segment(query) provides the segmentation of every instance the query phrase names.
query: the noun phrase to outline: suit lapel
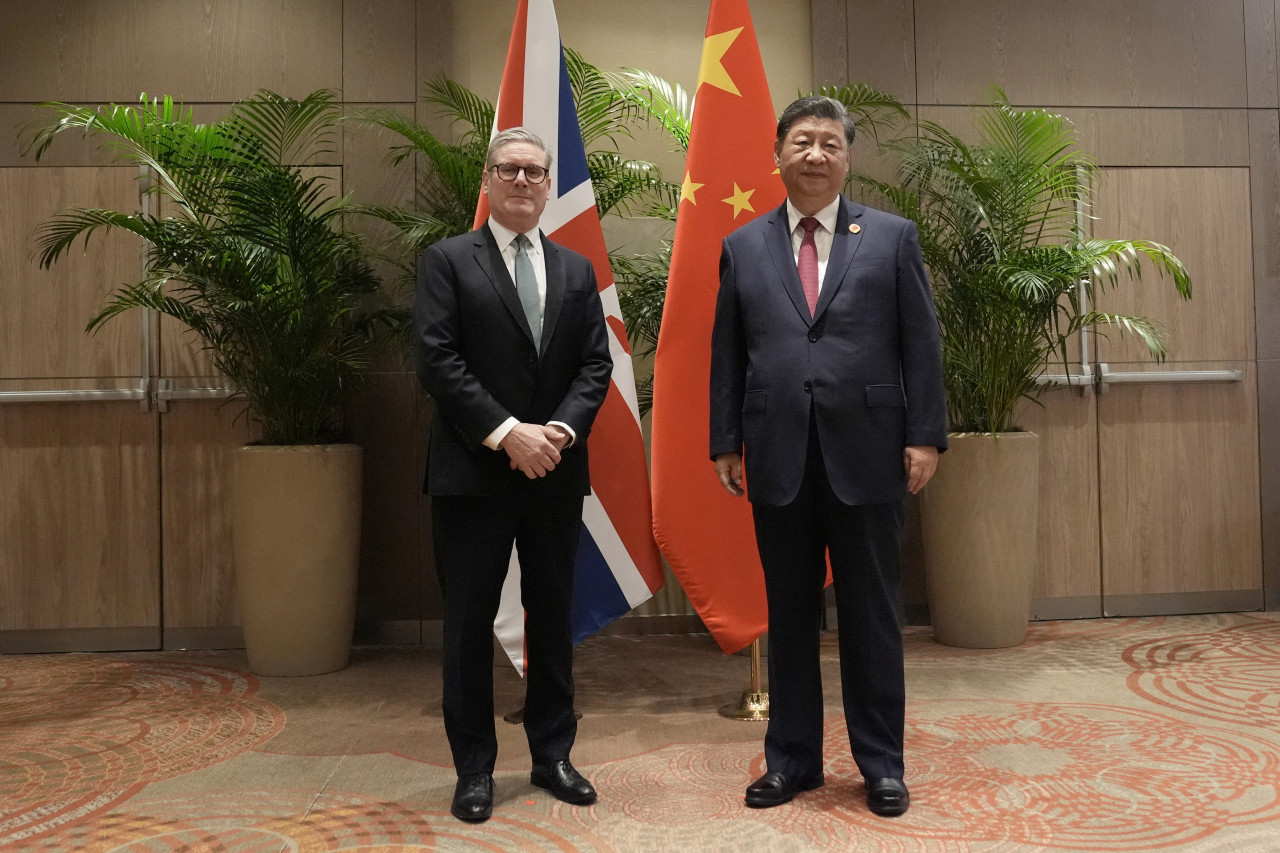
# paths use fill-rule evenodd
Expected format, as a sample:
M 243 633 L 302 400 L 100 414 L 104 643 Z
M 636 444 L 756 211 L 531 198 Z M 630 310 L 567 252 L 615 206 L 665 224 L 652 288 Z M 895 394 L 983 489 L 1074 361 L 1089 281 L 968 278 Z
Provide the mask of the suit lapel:
M 814 316 L 815 321 L 820 318 L 844 283 L 847 269 L 860 247 L 863 237 L 863 229 L 860 221 L 865 208 L 842 198 L 838 211 L 831 252 L 829 256 Z
M 475 257 L 477 262 L 509 312 L 513 320 L 531 342 L 532 332 L 524 315 L 524 311 L 513 281 L 492 232 L 486 224 L 475 232 L 478 236 L 475 246 Z
M 786 205 L 785 201 L 782 206 L 774 211 L 767 222 L 766 235 L 766 246 L 777 273 L 794 307 L 807 324 L 811 322 L 810 314 L 800 281 L 792 246 L 792 238 L 789 228 Z
M 552 337 L 563 304 L 566 286 L 566 276 L 564 262 L 558 247 L 543 234 L 542 239 L 543 256 L 545 261 L 546 288 L 540 352 Z

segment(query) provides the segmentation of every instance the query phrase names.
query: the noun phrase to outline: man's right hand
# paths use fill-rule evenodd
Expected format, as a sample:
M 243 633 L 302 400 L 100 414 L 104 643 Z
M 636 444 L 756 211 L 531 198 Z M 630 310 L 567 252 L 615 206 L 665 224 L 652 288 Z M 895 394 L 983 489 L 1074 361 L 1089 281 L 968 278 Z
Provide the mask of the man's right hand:
M 510 430 L 499 445 L 508 455 L 513 469 L 518 469 L 530 479 L 543 477 L 555 468 L 561 459 L 561 455 L 554 444 L 549 440 L 543 427 L 535 424 L 519 423 Z
M 714 461 L 716 473 L 723 488 L 733 496 L 742 496 L 744 492 L 742 485 L 742 456 L 738 453 L 725 453 L 717 456 Z

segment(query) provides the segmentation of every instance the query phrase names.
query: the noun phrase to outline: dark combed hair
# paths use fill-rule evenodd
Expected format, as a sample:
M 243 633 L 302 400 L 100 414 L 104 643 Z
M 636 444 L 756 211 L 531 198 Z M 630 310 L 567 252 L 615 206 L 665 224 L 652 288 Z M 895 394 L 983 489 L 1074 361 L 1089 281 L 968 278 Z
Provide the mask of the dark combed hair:
M 852 145 L 855 135 L 856 123 L 843 103 L 833 98 L 819 95 L 810 95 L 795 100 L 784 110 L 777 123 L 776 142 L 784 141 L 793 124 L 798 120 L 804 118 L 832 119 L 841 122 L 845 133 L 846 143 Z

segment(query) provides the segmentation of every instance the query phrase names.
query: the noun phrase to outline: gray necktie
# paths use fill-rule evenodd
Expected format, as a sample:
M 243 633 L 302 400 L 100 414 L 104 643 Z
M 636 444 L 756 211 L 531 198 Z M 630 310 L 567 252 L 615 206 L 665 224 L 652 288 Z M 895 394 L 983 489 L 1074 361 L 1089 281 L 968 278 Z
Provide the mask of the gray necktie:
M 528 323 L 535 342 L 540 342 L 541 334 L 541 304 L 537 280 L 532 261 L 526 251 L 532 245 L 525 235 L 521 234 L 516 237 L 517 250 L 514 264 L 516 288 Z

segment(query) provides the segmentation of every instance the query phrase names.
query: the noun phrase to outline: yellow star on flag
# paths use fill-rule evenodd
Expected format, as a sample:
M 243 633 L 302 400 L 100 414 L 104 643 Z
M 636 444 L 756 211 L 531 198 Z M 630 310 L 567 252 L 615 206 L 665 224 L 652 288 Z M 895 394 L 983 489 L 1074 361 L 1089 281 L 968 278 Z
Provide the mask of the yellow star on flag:
M 750 199 L 756 190 L 743 190 L 734 182 L 734 195 L 728 198 L 722 199 L 722 201 L 733 206 L 735 219 L 744 209 L 749 211 L 754 212 L 754 207 L 750 204 Z
M 704 186 L 704 184 L 693 182 L 689 173 L 687 171 L 681 187 L 680 201 L 688 200 L 692 204 L 696 204 L 695 194 L 697 190 Z
M 709 84 L 735 95 L 740 95 L 740 91 L 724 67 L 722 62 L 724 55 L 743 30 L 743 26 L 738 28 L 714 35 L 705 37 L 698 78 L 699 89 L 703 84 Z

